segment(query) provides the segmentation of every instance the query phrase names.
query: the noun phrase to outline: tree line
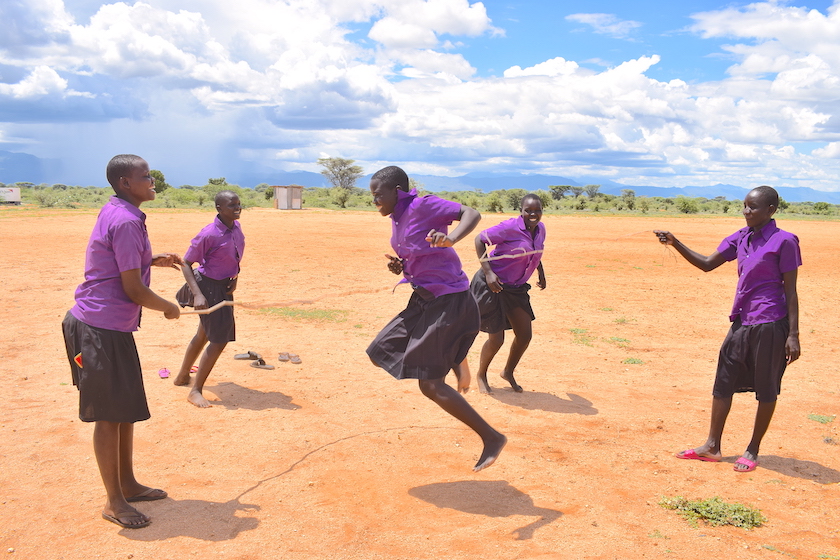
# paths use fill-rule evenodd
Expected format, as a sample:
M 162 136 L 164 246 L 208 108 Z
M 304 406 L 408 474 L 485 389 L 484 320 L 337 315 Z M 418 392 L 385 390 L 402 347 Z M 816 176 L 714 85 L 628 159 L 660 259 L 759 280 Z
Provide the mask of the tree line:
M 600 192 L 600 184 L 583 186 L 563 185 L 547 185 L 545 189 L 534 191 L 540 197 L 545 213 L 618 213 L 737 214 L 741 212 L 742 200 L 729 200 L 722 196 L 712 198 L 679 196 L 674 198 L 637 196 L 633 189 L 624 189 L 619 196 Z M 144 203 L 145 208 L 183 208 L 212 206 L 215 195 L 222 190 L 232 190 L 238 194 L 244 207 L 273 207 L 273 189 L 265 182 L 251 188 L 244 188 L 227 182 L 225 178 L 209 178 L 206 184 L 199 186 L 183 185 L 176 188 L 168 184 L 161 170 L 151 170 L 158 196 L 155 201 Z M 317 160 L 330 187 L 303 187 L 303 207 L 372 210 L 374 206 L 368 189 L 356 187 L 356 183 L 364 174 L 363 168 L 355 164 L 355 160 L 337 157 L 322 157 Z M 3 186 L 20 188 L 23 202 L 45 207 L 79 208 L 102 206 L 114 192 L 109 188 L 38 184 L 19 182 Z M 458 202 L 485 212 L 519 212 L 521 198 L 529 192 L 519 188 L 497 190 L 486 193 L 480 190 L 458 191 L 435 191 L 437 196 Z M 840 206 L 822 202 L 789 203 L 780 198 L 779 212 L 826 217 L 840 216 Z M 410 186 L 422 194 L 429 194 L 422 184 L 412 179 Z

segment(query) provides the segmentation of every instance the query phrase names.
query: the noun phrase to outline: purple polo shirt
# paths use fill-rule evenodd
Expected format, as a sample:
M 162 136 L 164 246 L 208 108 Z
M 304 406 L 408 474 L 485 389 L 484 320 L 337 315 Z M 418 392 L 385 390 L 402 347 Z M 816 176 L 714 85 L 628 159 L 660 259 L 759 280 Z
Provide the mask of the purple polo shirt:
M 199 263 L 199 271 L 202 275 L 215 280 L 221 280 L 234 277 L 238 275 L 240 268 L 239 264 L 244 252 L 245 240 L 244 235 L 238 221 L 234 221 L 233 226 L 229 229 L 217 215 L 214 221 L 203 228 L 192 241 L 190 246 L 184 256 L 184 260 L 195 263 Z
M 428 290 L 436 297 L 452 293 L 466 291 L 469 287 L 469 280 L 463 271 L 459 257 L 453 248 L 433 248 L 425 238 L 431 229 L 448 234 L 448 226 L 460 216 L 461 204 L 429 195 L 419 198 L 415 188 L 409 194 L 397 188 L 397 202 L 391 215 L 392 221 L 392 231 L 391 246 L 400 258 L 404 260 L 404 281 Z
M 130 299 L 123 288 L 120 273 L 129 270 L 140 269 L 142 282 L 146 286 L 150 285 L 152 252 L 145 224 L 146 215 L 137 207 L 113 195 L 100 211 L 86 250 L 85 280 L 76 290 L 75 296 L 76 304 L 70 311 L 77 319 L 93 327 L 124 332 L 136 331 L 139 326 L 141 307 Z
M 546 231 L 542 223 L 537 224 L 535 237 L 528 231 L 523 217 L 519 216 L 504 221 L 483 231 L 480 235 L 482 240 L 488 245 L 496 245 L 488 256 L 493 257 L 543 250 Z M 489 261 L 491 268 L 503 284 L 520 286 L 529 280 L 541 261 L 542 253 L 534 253 L 526 256 L 511 258 L 503 258 Z
M 798 238 L 793 234 L 779 229 L 772 220 L 758 232 L 751 235 L 752 230 L 746 227 L 729 236 L 722 241 L 717 250 L 728 262 L 737 258 L 739 280 L 730 318 L 732 322 L 739 316 L 743 325 L 753 325 L 776 321 L 786 317 L 788 313 L 782 278 L 784 273 L 797 269 L 802 263 Z

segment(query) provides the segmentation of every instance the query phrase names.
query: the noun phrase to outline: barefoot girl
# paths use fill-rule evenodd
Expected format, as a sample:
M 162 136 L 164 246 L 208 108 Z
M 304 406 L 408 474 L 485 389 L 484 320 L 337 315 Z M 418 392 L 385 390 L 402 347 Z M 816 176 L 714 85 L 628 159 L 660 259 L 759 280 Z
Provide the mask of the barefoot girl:
M 183 274 L 193 296 L 193 304 L 196 309 L 204 309 L 226 300 L 232 300 L 236 286 L 245 244 L 245 238 L 238 221 L 241 213 L 240 199 L 236 193 L 226 190 L 218 193 L 215 198 L 215 206 L 218 213 L 214 221 L 202 229 L 192 242 L 184 257 Z M 235 340 L 235 321 L 232 307 L 223 307 L 209 314 L 201 315 L 196 333 L 187 347 L 181 368 L 173 384 L 183 386 L 190 384 L 190 370 L 204 347 L 206 348 L 201 358 L 187 400 L 197 407 L 206 408 L 212 406 L 203 395 L 203 387 L 213 367 L 229 341 Z M 193 263 L 200 263 L 197 271 L 192 269 Z
M 515 337 L 504 369 L 501 375 L 517 393 L 523 391 L 514 378 L 514 371 L 532 338 L 531 322 L 535 318 L 530 304 L 528 280 L 536 269 L 538 273 L 537 285 L 541 290 L 547 286 L 541 259 L 546 232 L 545 226 L 541 224 L 542 202 L 536 194 L 528 194 L 521 200 L 521 215 L 502 222 L 481 232 L 475 239 L 476 252 L 481 261 L 481 267 L 474 276 L 470 288 L 478 303 L 481 314 L 481 331 L 487 332 L 489 336 L 482 348 L 478 376 L 479 390 L 483 393 L 493 392 L 487 380 L 487 371 L 491 362 L 503 344 L 506 329 L 512 329 Z M 487 248 L 495 244 L 495 249 L 487 256 Z
M 398 257 L 390 257 L 389 268 L 392 272 L 404 274 L 404 282 L 410 282 L 414 290 L 405 310 L 395 317 L 377 336 L 367 349 L 370 360 L 398 379 L 410 378 L 418 379 L 421 392 L 451 415 L 465 423 L 481 437 L 485 447 L 473 471 L 489 467 L 496 459 L 508 439 L 488 424 L 457 391 L 444 382 L 445 375 L 464 360 L 479 328 L 479 312 L 457 254 L 451 246 L 473 231 L 481 215 L 474 209 L 433 196 L 418 197 L 416 190 L 409 191 L 407 175 L 400 167 L 390 166 L 375 173 L 369 183 L 376 207 L 383 216 L 390 216 L 393 222 L 391 244 Z M 461 390 L 470 385 L 464 369 L 455 369 L 460 373 L 458 383 Z M 447 228 L 455 219 L 460 223 L 449 235 Z

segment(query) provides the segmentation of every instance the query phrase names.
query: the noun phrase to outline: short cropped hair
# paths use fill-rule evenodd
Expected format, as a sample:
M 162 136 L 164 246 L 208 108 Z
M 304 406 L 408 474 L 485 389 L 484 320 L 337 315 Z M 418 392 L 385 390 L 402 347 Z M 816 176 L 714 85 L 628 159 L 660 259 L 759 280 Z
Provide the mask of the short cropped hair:
M 227 200 L 233 197 L 238 197 L 238 194 L 230 190 L 224 190 L 217 193 L 214 198 L 214 205 L 218 207 L 223 200 Z
M 115 191 L 118 187 L 120 178 L 129 174 L 131 170 L 146 160 L 138 156 L 130 154 L 121 154 L 113 157 L 109 162 L 106 169 L 106 176 L 109 183 Z
M 371 180 L 376 180 L 382 183 L 387 187 L 397 187 L 406 192 L 409 190 L 409 179 L 405 171 L 399 167 L 395 166 L 388 166 L 374 173 Z
M 539 203 L 542 208 L 542 200 L 537 194 L 533 193 L 526 194 L 521 200 L 520 207 L 521 210 L 523 208 L 527 200 L 532 200 Z
M 779 196 L 777 191 L 773 188 L 765 185 L 754 188 L 751 192 L 757 192 L 762 201 L 764 201 L 769 205 L 778 208 L 779 204 Z

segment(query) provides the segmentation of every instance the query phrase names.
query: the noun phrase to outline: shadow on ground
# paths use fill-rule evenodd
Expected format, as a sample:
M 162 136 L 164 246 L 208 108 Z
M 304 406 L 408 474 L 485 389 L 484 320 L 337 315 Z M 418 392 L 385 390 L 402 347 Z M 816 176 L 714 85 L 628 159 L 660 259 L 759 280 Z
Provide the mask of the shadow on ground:
M 535 530 L 548 524 L 561 517 L 563 512 L 535 506 L 530 496 L 512 486 L 507 481 L 480 481 L 471 480 L 442 483 L 436 483 L 409 489 L 409 495 L 441 508 L 453 509 L 469 514 L 493 517 L 506 517 L 517 515 L 540 517 L 536 521 L 511 531 L 517 540 L 531 539 Z

